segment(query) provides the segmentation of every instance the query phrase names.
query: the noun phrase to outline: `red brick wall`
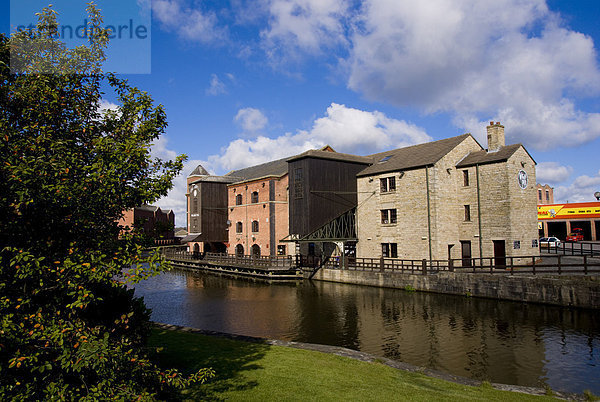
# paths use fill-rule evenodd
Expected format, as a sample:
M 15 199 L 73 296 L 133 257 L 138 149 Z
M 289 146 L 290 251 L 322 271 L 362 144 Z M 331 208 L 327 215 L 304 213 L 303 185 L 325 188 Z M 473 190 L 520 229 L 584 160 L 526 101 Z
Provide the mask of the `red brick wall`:
M 238 244 L 243 245 L 245 254 L 250 254 L 252 245 L 258 245 L 262 256 L 276 254 L 277 241 L 286 236 L 288 231 L 287 175 L 279 179 L 270 178 L 237 184 L 228 185 L 228 216 L 231 223 L 229 227 L 229 242 L 228 253 L 233 254 Z M 272 245 L 274 249 L 271 253 L 270 237 L 271 233 L 269 220 L 271 203 L 275 204 L 275 220 L 276 224 L 275 233 L 276 244 Z M 275 201 L 269 201 L 269 184 L 271 180 L 275 180 Z M 251 203 L 251 194 L 258 191 L 258 203 Z M 252 231 L 252 221 L 258 221 L 259 229 L 257 233 Z M 236 205 L 236 198 L 238 194 L 242 194 L 242 205 Z M 243 228 L 241 233 L 236 232 L 238 222 L 242 222 Z

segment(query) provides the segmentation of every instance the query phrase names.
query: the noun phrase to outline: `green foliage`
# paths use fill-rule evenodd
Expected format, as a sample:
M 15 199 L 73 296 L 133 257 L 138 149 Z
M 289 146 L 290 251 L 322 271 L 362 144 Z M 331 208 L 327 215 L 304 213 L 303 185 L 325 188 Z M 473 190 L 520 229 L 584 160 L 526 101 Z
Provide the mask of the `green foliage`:
M 584 390 L 583 396 L 585 401 L 596 401 L 600 400 L 600 397 L 597 396 L 589 390 Z
M 166 195 L 182 166 L 184 155 L 170 162 L 151 158 L 150 146 L 165 130 L 167 124 L 163 107 L 154 105 L 150 96 L 113 75 L 100 72 L 108 34 L 100 28 L 102 20 L 98 10 L 90 3 L 88 20 L 94 28 L 89 45 L 70 50 L 52 36 L 58 28 L 54 12 L 48 8 L 40 14 L 37 30 L 17 33 L 10 38 L 0 35 L 0 400 L 94 399 L 150 399 L 167 397 L 173 388 L 205 381 L 213 372 L 203 369 L 185 378 L 175 370 L 161 371 L 148 356 L 149 311 L 127 286 L 165 269 L 158 253 L 143 257 L 140 239 L 135 233 L 123 234 L 117 223 L 124 211 Z M 118 112 L 100 113 L 101 88 L 113 89 L 120 104 Z
M 416 290 L 415 288 L 410 285 L 406 285 L 404 288 L 405 291 L 408 292 L 415 292 Z

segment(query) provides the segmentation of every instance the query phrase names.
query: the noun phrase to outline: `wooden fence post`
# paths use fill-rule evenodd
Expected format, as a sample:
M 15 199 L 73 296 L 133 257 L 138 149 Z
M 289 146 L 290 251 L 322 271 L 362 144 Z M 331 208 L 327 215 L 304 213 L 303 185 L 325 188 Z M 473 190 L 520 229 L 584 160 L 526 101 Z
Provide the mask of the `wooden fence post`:
M 453 261 L 451 258 L 448 261 L 448 271 L 450 272 L 454 272 L 454 268 Z
M 562 272 L 561 265 L 561 255 L 556 256 L 558 257 L 558 274 L 561 275 L 561 270 Z
M 428 260 L 424 259 L 422 261 L 422 275 L 427 275 L 427 261 Z
M 587 256 L 588 255 L 584 255 L 583 257 L 584 265 L 584 275 L 587 275 L 588 273 Z
M 384 257 L 381 257 L 380 260 L 380 272 L 384 272 L 385 270 L 385 262 Z

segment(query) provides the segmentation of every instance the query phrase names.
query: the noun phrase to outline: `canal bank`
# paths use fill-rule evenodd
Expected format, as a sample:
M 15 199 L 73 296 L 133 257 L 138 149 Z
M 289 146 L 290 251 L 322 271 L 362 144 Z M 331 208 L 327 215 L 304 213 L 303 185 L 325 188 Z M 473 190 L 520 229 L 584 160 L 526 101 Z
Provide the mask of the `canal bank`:
M 327 354 L 355 360 L 368 375 L 361 377 L 361 392 L 371 392 L 370 398 L 380 398 L 378 386 L 372 378 L 381 376 L 382 365 L 399 371 L 400 377 L 415 375 L 418 382 L 436 381 L 436 391 L 448 398 L 454 384 L 467 387 L 458 388 L 459 392 L 452 399 L 470 399 L 475 395 L 480 398 L 520 399 L 521 395 L 502 393 L 484 395 L 492 390 L 505 391 L 522 394 L 545 396 L 553 396 L 557 398 L 574 400 L 582 399 L 581 395 L 555 391 L 548 388 L 530 387 L 475 380 L 397 361 L 346 348 L 328 345 L 268 339 L 160 323 L 154 323 L 156 330 L 152 341 L 162 348 L 166 347 L 168 352 L 178 354 L 169 344 L 172 338 L 184 337 L 183 341 L 193 349 L 199 349 L 191 343 L 200 341 L 210 346 L 212 360 L 219 360 L 220 347 L 225 341 L 228 351 L 235 348 L 248 349 L 243 343 L 256 344 L 258 348 L 263 348 L 259 354 L 254 349 L 252 355 L 268 355 L 270 347 L 281 347 L 319 353 L 305 355 L 302 359 L 302 366 L 292 365 L 294 370 L 303 373 L 304 382 L 314 382 L 310 377 L 309 369 L 316 367 L 327 366 L 335 372 L 336 382 L 344 378 L 351 382 L 351 373 L 346 372 L 341 360 L 330 361 L 324 364 L 324 357 L 319 354 Z M 268 372 L 275 369 L 267 363 L 266 366 L 254 364 L 255 369 L 280 378 L 277 388 L 280 393 L 287 388 L 285 378 L 278 369 L 277 374 Z M 417 399 L 421 397 L 434 398 L 434 391 L 430 388 L 420 389 L 414 386 L 414 377 L 410 386 L 410 399 Z M 324 386 L 318 388 L 327 388 L 327 377 L 332 374 L 321 372 L 317 374 L 318 383 Z M 357 387 L 351 386 L 346 392 L 337 396 L 347 398 L 355 391 L 348 390 Z M 193 334 L 211 338 L 203 341 L 199 338 L 190 338 L 187 334 Z M 277 360 L 285 359 L 296 352 L 284 352 Z M 399 388 L 409 384 L 405 381 L 399 383 L 386 385 Z M 225 382 L 215 387 L 221 390 L 227 387 Z M 293 376 L 294 387 L 298 387 L 298 377 Z M 294 399 L 295 393 L 286 394 L 286 399 Z M 320 399 L 321 394 L 315 395 L 313 389 L 313 399 Z M 217 396 L 208 392 L 201 396 Z M 189 358 L 190 351 L 181 353 Z M 235 393 L 226 396 L 234 397 Z M 397 388 L 395 392 L 402 392 Z M 244 392 L 244 399 L 248 396 Z
M 571 307 L 596 309 L 600 308 L 600 278 L 596 276 L 535 276 L 450 272 L 444 271 L 427 275 L 406 273 L 402 274 L 384 273 L 373 271 L 356 271 L 324 268 L 319 270 L 313 277 L 314 280 L 389 288 L 478 297 L 494 299 L 546 304 Z

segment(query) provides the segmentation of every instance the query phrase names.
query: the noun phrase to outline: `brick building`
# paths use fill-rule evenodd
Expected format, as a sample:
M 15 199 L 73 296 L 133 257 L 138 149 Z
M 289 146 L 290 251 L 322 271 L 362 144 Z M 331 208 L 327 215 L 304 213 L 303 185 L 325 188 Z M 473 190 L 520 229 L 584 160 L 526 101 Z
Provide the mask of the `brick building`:
M 537 203 L 539 205 L 543 205 L 554 204 L 554 201 L 553 188 L 546 184 L 546 185 L 537 184 L 537 196 L 538 194 Z
M 484 150 L 470 134 L 372 155 L 373 164 L 357 174 L 358 203 L 356 219 L 358 236 L 357 257 L 386 257 L 408 259 L 434 259 L 463 258 L 466 264 L 470 258 L 494 256 L 499 259 L 509 256 L 531 255 L 539 252 L 536 216 L 532 212 L 536 206 L 535 162 L 521 144 L 505 146 L 503 125 L 493 122 L 487 127 L 488 149 Z
M 174 239 L 174 228 L 175 218 L 173 210 L 163 210 L 159 207 L 148 205 L 144 205 L 124 212 L 118 224 L 123 227 L 133 228 L 135 227 L 140 229 L 149 236 L 158 239 Z
M 282 159 L 230 172 L 227 176 L 236 178 L 236 182 L 227 185 L 228 213 L 229 228 L 228 235 L 228 253 L 240 255 L 285 255 L 289 254 L 288 244 L 280 242 L 288 233 L 288 178 L 287 159 Z

